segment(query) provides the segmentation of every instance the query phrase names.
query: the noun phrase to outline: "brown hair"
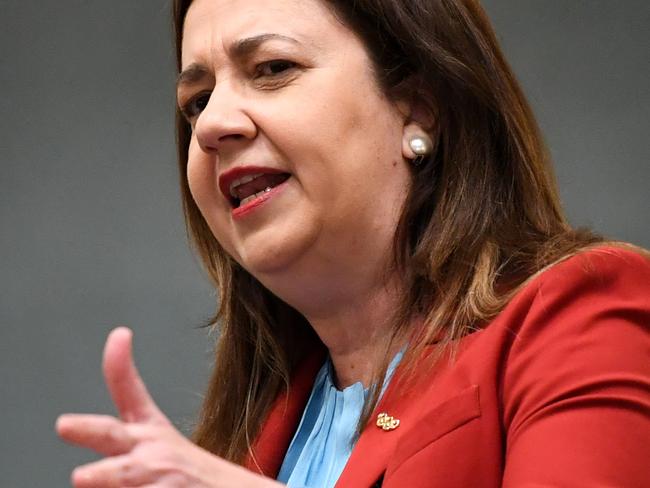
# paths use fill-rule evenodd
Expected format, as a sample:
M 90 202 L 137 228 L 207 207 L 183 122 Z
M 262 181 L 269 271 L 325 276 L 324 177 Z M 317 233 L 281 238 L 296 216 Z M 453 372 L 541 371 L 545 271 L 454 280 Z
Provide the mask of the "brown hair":
M 487 17 L 476 0 L 327 0 L 334 13 L 363 40 L 375 69 L 378 83 L 390 97 L 410 95 L 426 102 L 435 119 L 435 151 L 414 173 L 413 182 L 394 238 L 395 264 L 406 285 L 396 316 L 393 341 L 414 336 L 409 328 L 415 316 L 424 317 L 424 327 L 406 351 L 402 364 L 413 365 L 427 343 L 436 342 L 438 354 L 494 317 L 526 280 L 549 265 L 601 240 L 590 232 L 571 229 L 563 216 L 549 160 L 536 121 L 512 72 L 504 58 Z M 216 350 L 216 363 L 194 439 L 201 446 L 231 461 L 242 462 L 278 392 L 289 386 L 290 371 L 316 340 L 308 322 L 297 312 L 274 296 L 225 253 L 210 231 L 190 194 L 185 170 L 191 130 L 179 112 L 177 119 L 179 160 L 184 207 L 189 232 L 219 292 L 219 309 L 212 323 L 221 325 Z M 191 0 L 174 0 L 174 17 L 179 70 L 183 23 Z M 374 389 L 366 406 L 362 427 L 378 401 L 378 388 Z M 381 384 L 389 357 L 376 373 L 376 384 Z

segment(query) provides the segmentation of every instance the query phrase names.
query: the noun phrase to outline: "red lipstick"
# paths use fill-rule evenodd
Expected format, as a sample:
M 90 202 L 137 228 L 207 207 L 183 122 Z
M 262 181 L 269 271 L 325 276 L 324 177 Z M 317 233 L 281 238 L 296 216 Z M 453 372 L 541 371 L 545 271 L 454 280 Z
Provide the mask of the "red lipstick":
M 238 218 L 247 214 L 267 201 L 276 194 L 291 175 L 279 169 L 260 166 L 239 166 L 226 171 L 219 176 L 218 185 L 225 199 L 231 204 L 233 217 Z

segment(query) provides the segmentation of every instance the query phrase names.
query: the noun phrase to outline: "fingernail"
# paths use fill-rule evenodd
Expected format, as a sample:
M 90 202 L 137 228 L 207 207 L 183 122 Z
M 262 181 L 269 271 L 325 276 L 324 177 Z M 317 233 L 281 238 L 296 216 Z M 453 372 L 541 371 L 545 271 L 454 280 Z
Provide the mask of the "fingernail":
M 91 481 L 91 474 L 86 470 L 82 467 L 77 467 L 72 471 L 71 478 L 72 482 L 75 486 L 81 482 L 87 482 Z
M 69 418 L 64 414 L 58 417 L 55 423 L 55 427 L 56 431 L 60 431 L 65 429 L 67 427 Z

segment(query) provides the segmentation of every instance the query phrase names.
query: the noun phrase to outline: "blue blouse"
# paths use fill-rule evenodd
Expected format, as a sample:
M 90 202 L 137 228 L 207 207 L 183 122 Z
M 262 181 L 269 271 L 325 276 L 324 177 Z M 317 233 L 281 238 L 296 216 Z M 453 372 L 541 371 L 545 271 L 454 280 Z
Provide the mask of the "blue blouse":
M 329 357 L 316 376 L 312 391 L 298 428 L 286 454 L 277 479 L 292 488 L 330 488 L 334 486 L 345 466 L 354 448 L 356 429 L 368 392 L 360 381 L 340 391 L 335 387 L 333 367 Z M 402 351 L 391 360 L 382 389 L 383 394 L 402 355 Z

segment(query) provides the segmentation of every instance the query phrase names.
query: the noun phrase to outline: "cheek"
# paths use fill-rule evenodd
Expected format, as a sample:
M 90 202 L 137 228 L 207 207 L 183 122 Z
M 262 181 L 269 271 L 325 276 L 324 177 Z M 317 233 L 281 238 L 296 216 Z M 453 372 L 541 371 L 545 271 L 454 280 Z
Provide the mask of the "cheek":
M 330 185 L 348 187 L 357 185 L 370 176 L 369 167 L 384 166 L 380 171 L 389 170 L 395 167 L 394 162 L 401 162 L 401 138 L 400 125 L 396 123 L 387 103 L 377 98 L 359 97 L 347 78 L 330 80 L 320 86 L 312 87 L 294 101 L 287 107 L 273 107 L 271 118 L 265 112 L 262 117 L 265 131 L 290 165 L 292 173 L 311 187 L 305 190 L 327 191 Z M 321 93 L 318 101 L 313 100 L 313 92 Z M 290 119 L 286 114 L 293 114 Z
M 351 86 L 349 91 L 342 93 L 338 91 L 331 99 L 329 107 L 314 117 L 319 123 L 319 137 L 315 137 L 310 149 L 320 164 L 309 168 L 310 174 L 305 176 L 313 184 L 314 190 L 324 194 L 333 206 L 344 205 L 364 206 L 381 195 L 385 205 L 393 206 L 394 202 L 387 201 L 402 197 L 400 189 L 408 178 L 408 168 L 403 159 L 401 151 L 402 135 L 400 121 L 394 114 L 390 105 L 379 97 L 375 98 L 366 96 L 364 104 L 359 101 L 364 99 L 356 96 Z M 398 195 L 394 194 L 392 190 L 397 190 Z
M 188 151 L 187 176 L 190 191 L 197 205 L 205 217 L 206 209 L 211 198 L 209 190 L 210 182 L 214 180 L 214 167 L 211 167 L 207 161 L 205 155 L 199 148 L 195 138 L 193 137 Z
M 227 251 L 232 247 L 228 236 L 228 217 L 230 209 L 226 205 L 218 190 L 215 158 L 204 153 L 193 138 L 188 151 L 187 178 L 190 191 L 195 202 L 215 237 Z

